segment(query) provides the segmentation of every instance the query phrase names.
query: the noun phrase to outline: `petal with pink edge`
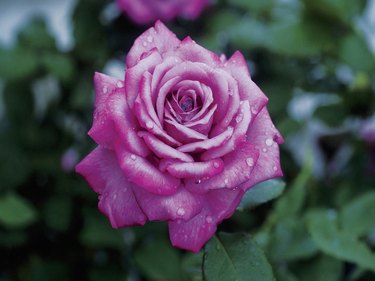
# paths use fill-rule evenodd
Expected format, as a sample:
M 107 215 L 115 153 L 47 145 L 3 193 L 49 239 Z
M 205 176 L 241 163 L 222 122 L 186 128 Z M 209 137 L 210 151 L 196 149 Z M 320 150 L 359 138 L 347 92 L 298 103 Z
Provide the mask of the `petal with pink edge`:
M 258 149 L 250 143 L 245 142 L 234 151 L 226 155 L 222 158 L 224 163 L 224 170 L 219 174 L 208 179 L 203 179 L 198 182 L 194 180 L 189 179 L 185 180 L 186 188 L 190 191 L 196 193 L 204 193 L 212 189 L 229 188 L 235 188 L 247 181 L 254 176 L 252 172 L 259 155 Z
M 203 245 L 213 236 L 216 231 L 217 225 L 224 219 L 232 215 L 240 201 L 243 195 L 243 191 L 239 189 L 233 190 L 223 189 L 225 190 L 215 190 L 206 194 L 205 203 L 206 201 L 205 207 L 201 213 L 188 221 L 177 220 L 169 222 L 169 233 L 172 244 L 176 247 L 183 249 L 190 250 L 194 252 L 199 252 Z
M 175 220 L 177 219 L 188 220 L 194 216 L 201 211 L 203 203 L 204 203 L 202 195 L 192 194 L 182 187 L 180 187 L 175 194 L 168 196 L 163 196 L 157 195 L 150 193 L 143 189 L 139 188 L 136 190 L 134 190 L 136 197 L 143 211 L 147 216 L 149 220 L 153 221 L 160 220 Z
M 279 132 L 276 129 L 273 124 L 266 108 L 264 108 L 258 115 L 249 129 L 248 133 L 248 142 L 258 148 L 260 154 L 253 171 L 252 177 L 246 182 L 239 186 L 245 190 L 258 183 L 268 179 L 283 176 L 282 171 L 280 166 L 279 149 L 278 143 L 279 144 L 283 143 L 283 139 Z
M 167 165 L 166 170 L 173 176 L 177 178 L 187 179 L 188 178 L 202 179 L 203 178 L 210 178 L 222 172 L 224 168 L 224 162 L 220 159 L 209 160 L 211 161 L 201 162 L 194 162 L 186 163 L 177 162 Z
M 124 175 L 118 165 L 116 157 L 112 151 L 99 146 L 94 150 L 76 166 L 76 171 L 83 176 L 93 189 L 96 192 L 100 194 L 99 199 L 99 208 L 110 220 L 112 227 L 116 228 L 137 225 L 143 225 L 147 219 L 140 208 L 133 193 L 133 185 L 127 181 Z
M 175 48 L 179 45 L 181 41 L 177 38 L 175 34 L 168 29 L 160 20 L 155 23 L 155 27 L 152 27 L 146 31 L 136 39 L 132 47 L 128 53 L 126 59 L 126 64 L 128 68 L 133 66 L 138 63 L 144 53 L 148 53 L 152 49 L 156 48 L 161 55 L 167 51 Z
M 171 195 L 175 193 L 180 185 L 180 180 L 173 177 L 166 173 L 162 173 L 159 169 L 155 167 L 153 163 L 144 158 L 131 153 L 118 147 L 116 150 L 116 155 L 121 168 L 124 173 L 130 182 L 132 182 L 150 192 L 155 194 L 164 195 Z

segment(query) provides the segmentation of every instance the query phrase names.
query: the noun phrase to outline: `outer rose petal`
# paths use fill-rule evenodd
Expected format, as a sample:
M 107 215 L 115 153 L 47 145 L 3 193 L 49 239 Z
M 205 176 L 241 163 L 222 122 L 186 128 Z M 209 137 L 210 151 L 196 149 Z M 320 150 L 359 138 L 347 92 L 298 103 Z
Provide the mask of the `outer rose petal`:
M 156 21 L 155 26 L 149 29 L 141 35 L 135 40 L 134 44 L 128 53 L 126 59 L 126 64 L 128 68 L 132 67 L 140 61 L 142 54 L 147 53 L 152 49 L 156 48 L 160 54 L 162 54 L 169 50 L 177 47 L 180 42 L 176 35 L 169 30 L 161 21 Z
M 185 179 L 192 178 L 198 179 L 205 178 L 209 178 L 221 173 L 224 168 L 224 162 L 220 159 L 217 159 L 204 162 L 198 162 L 188 163 L 184 162 L 182 163 L 177 161 L 166 166 L 166 170 L 173 176 L 177 178 Z
M 230 72 L 234 79 L 236 79 L 238 83 L 238 87 L 241 100 L 248 100 L 251 106 L 253 116 L 254 115 L 258 114 L 261 110 L 267 103 L 268 99 L 254 82 L 251 80 L 246 61 L 241 53 L 237 50 L 232 56 L 225 64 L 225 69 Z
M 253 177 L 253 172 L 254 164 L 257 161 L 259 153 L 255 146 L 246 142 L 231 153 L 228 154 L 223 157 L 224 166 L 224 170 L 219 174 L 208 179 L 203 179 L 197 182 L 198 181 L 187 179 L 185 180 L 186 188 L 190 191 L 194 193 L 205 193 L 212 189 L 229 188 L 236 188 L 243 183 L 249 180 Z
M 100 73 L 95 73 L 95 84 L 96 94 L 95 99 L 96 101 L 93 125 L 88 134 L 99 144 L 110 148 L 114 148 L 116 143 L 120 140 L 127 150 L 142 156 L 147 156 L 150 152 L 143 142 L 137 135 L 137 131 L 139 128 L 137 121 L 135 120 L 126 103 L 123 86 L 123 82 Z
M 169 195 L 174 194 L 177 190 L 180 184 L 180 180 L 173 177 L 167 174 L 163 173 L 146 159 L 130 153 L 128 151 L 120 149 L 116 150 L 118 161 L 122 170 L 127 177 L 129 181 L 134 183 L 139 186 L 152 193 L 162 195 Z
M 258 115 L 248 132 L 248 141 L 259 149 L 259 157 L 252 173 L 252 177 L 246 182 L 239 187 L 245 190 L 254 185 L 271 178 L 280 177 L 283 175 L 280 165 L 279 150 L 278 144 L 283 143 L 283 139 L 279 132 L 275 128 L 266 109 L 265 107 Z
M 174 220 L 178 219 L 187 220 L 191 219 L 194 216 L 201 211 L 203 203 L 203 196 L 198 195 L 190 193 L 184 187 L 180 187 L 176 193 L 172 195 L 168 196 L 163 196 L 157 195 L 150 193 L 145 190 L 141 189 L 134 190 L 137 200 L 145 214 L 147 215 L 148 219 L 153 221 L 158 220 Z
M 171 241 L 174 246 L 183 249 L 190 250 L 197 253 L 202 247 L 212 236 L 216 230 L 216 225 L 220 223 L 224 219 L 232 215 L 239 203 L 244 193 L 241 189 L 233 190 L 224 189 L 222 190 L 215 190 L 210 192 L 205 195 L 205 207 L 200 214 L 186 222 L 181 220 L 173 221 L 169 221 L 169 232 Z
M 116 228 L 137 225 L 142 225 L 146 222 L 146 217 L 138 205 L 133 193 L 133 186 L 126 179 L 123 173 L 119 168 L 115 154 L 110 150 L 103 148 L 99 146 L 94 150 L 76 166 L 76 172 L 82 175 L 90 185 L 94 191 L 100 194 L 99 199 L 99 208 L 110 220 L 112 227 Z

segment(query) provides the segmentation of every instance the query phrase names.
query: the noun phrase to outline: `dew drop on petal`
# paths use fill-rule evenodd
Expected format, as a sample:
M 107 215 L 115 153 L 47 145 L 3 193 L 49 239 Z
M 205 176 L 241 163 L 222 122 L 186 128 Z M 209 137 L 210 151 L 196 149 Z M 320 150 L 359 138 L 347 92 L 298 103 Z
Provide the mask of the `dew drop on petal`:
M 267 146 L 272 146 L 273 144 L 273 139 L 269 138 L 267 138 L 265 142 Z
M 118 88 L 123 88 L 124 86 L 123 82 L 122 81 L 118 81 L 116 85 L 117 85 Z
M 228 94 L 231 96 L 233 96 L 233 92 L 230 88 L 228 91 Z
M 132 160 L 136 160 L 136 156 L 133 154 L 130 156 Z
M 148 129 L 152 129 L 154 126 L 154 124 L 150 121 L 149 120 L 146 124 L 146 126 Z
M 211 216 L 207 216 L 206 219 L 207 224 L 208 223 L 212 223 L 213 221 L 213 220 Z
M 262 149 L 263 152 L 267 152 L 267 149 L 265 148 Z
M 276 171 L 277 171 L 277 167 L 275 166 L 273 166 L 273 170 Z
M 251 106 L 251 111 L 253 114 L 257 114 L 258 113 L 258 109 L 254 106 Z
M 217 162 L 214 162 L 213 166 L 216 168 L 219 168 L 220 166 L 221 165 Z
M 225 186 L 227 186 L 229 182 L 230 181 L 226 178 L 224 181 Z
M 236 123 L 240 123 L 243 119 L 243 118 L 242 114 L 238 114 L 236 118 L 235 119 Z
M 196 181 L 195 184 L 200 184 L 202 181 L 200 179 Z
M 254 165 L 254 161 L 253 158 L 250 157 L 246 159 L 246 162 L 249 167 L 252 167 Z
M 145 40 L 143 43 L 144 48 L 145 47 L 147 47 L 147 42 Z
M 117 194 L 115 194 L 117 193 L 113 194 L 113 198 L 114 200 L 117 199 Z
M 147 39 L 148 42 L 152 43 L 153 41 L 153 37 L 152 36 L 148 36 Z
M 102 90 L 105 95 L 108 91 L 108 87 L 106 86 L 104 86 Z
M 185 209 L 183 208 L 178 208 L 177 211 L 177 215 L 179 216 L 183 216 L 185 213 Z

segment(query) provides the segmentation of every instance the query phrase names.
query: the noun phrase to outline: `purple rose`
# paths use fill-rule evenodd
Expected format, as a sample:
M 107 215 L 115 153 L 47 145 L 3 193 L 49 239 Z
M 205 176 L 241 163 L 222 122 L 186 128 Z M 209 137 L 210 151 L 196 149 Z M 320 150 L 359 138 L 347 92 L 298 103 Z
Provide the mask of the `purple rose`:
M 245 59 L 238 51 L 229 60 L 203 48 L 188 37 L 181 41 L 168 29 L 161 22 L 157 22 L 154 28 L 150 28 L 136 40 L 126 59 L 127 68 L 124 82 L 97 72 L 94 79 L 96 92 L 94 122 L 89 134 L 99 146 L 77 165 L 76 169 L 99 195 L 99 208 L 109 219 L 114 228 L 142 225 L 147 221 L 168 221 L 170 238 L 174 246 L 196 252 L 200 250 L 203 244 L 215 233 L 217 224 L 232 215 L 247 190 L 259 182 L 282 175 L 279 160 L 279 145 L 283 139 L 272 123 L 266 107 L 267 99 L 250 77 Z
M 152 23 L 159 19 L 165 21 L 167 21 L 179 16 L 183 17 L 187 19 L 193 19 L 197 18 L 202 11 L 211 1 L 209 0 L 117 0 L 118 6 L 127 13 L 130 18 L 135 22 L 139 24 L 143 24 Z

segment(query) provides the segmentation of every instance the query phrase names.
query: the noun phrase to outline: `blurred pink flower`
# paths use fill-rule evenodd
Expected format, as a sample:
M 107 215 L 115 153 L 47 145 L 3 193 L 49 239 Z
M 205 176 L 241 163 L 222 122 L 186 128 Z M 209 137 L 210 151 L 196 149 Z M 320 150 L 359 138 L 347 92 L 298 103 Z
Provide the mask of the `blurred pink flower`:
M 152 23 L 159 19 L 159 20 L 168 21 L 177 17 L 178 16 L 188 19 L 194 19 L 198 17 L 201 13 L 204 8 L 212 1 L 209 0 L 117 0 L 117 3 L 120 8 L 125 11 L 130 18 L 135 22 L 139 24 L 145 24 Z
M 170 238 L 174 246 L 197 252 L 216 231 L 217 224 L 232 215 L 247 190 L 259 182 L 282 175 L 279 160 L 279 144 L 284 141 L 273 124 L 266 108 L 267 98 L 251 79 L 245 59 L 240 52 L 236 52 L 229 60 L 201 47 L 188 37 L 181 41 L 159 21 L 138 38 L 127 55 L 124 81 L 98 73 L 94 74 L 96 94 L 94 119 L 89 134 L 99 146 L 77 165 L 76 169 L 99 195 L 99 209 L 108 216 L 112 226 L 116 228 L 143 224 L 147 221 L 168 221 Z

